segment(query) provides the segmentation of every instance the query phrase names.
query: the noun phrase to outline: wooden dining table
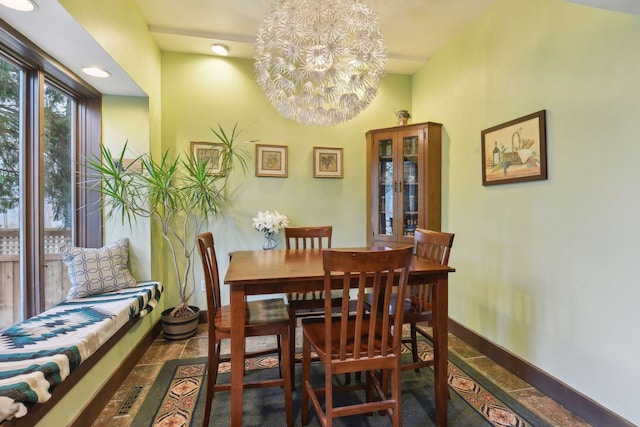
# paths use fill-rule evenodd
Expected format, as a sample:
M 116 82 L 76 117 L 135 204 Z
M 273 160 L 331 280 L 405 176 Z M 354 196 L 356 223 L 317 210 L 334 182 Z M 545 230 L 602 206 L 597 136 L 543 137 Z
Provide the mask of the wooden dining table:
M 324 286 L 324 273 L 322 255 L 322 250 L 314 249 L 305 250 L 278 250 L 234 251 L 224 281 L 230 288 L 231 322 L 234 326 L 231 331 L 231 426 L 242 427 L 243 405 L 243 387 L 245 340 L 245 303 L 247 296 L 318 290 L 322 290 Z M 448 274 L 456 270 L 451 267 L 426 260 L 414 256 L 409 274 L 409 284 L 434 283 L 432 304 L 433 312 L 434 385 L 436 422 L 436 426 L 446 426 L 448 399 L 447 387 L 448 345 Z M 391 249 L 386 247 L 363 247 L 359 248 L 343 248 L 350 250 L 386 250 Z M 338 277 L 335 282 L 336 288 L 342 285 Z

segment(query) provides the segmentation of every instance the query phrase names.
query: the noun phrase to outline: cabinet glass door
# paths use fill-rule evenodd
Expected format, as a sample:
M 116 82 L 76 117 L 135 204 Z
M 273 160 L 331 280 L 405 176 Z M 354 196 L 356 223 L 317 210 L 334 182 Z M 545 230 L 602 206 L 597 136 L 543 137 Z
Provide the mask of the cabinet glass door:
M 402 236 L 412 236 L 419 223 L 419 216 L 420 196 L 418 175 L 419 139 L 417 135 L 404 136 L 402 140 L 403 163 L 402 161 L 403 203 L 403 227 Z
M 378 212 L 379 220 L 377 234 L 384 235 L 392 236 L 394 232 L 394 227 L 393 223 L 394 217 L 395 191 L 394 193 L 394 175 L 393 152 L 394 152 L 393 139 L 380 139 L 378 142 L 378 174 L 379 180 L 378 185 L 379 189 L 378 194 Z

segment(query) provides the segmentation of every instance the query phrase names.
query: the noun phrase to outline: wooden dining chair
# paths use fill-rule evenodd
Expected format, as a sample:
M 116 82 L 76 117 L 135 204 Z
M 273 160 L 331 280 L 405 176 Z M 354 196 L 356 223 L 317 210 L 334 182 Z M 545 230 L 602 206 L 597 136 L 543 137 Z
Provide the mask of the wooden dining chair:
M 294 368 L 295 354 L 295 340 L 297 323 L 299 318 L 322 315 L 324 315 L 324 291 L 311 291 L 301 293 L 295 292 L 291 293 L 287 293 L 288 307 L 288 312 L 290 319 L 290 343 L 291 347 L 290 352 L 292 360 L 292 373 Z M 284 232 L 286 245 L 286 249 L 291 250 L 321 249 L 331 248 L 332 236 L 332 226 L 312 226 L 308 227 L 285 227 Z M 332 292 L 332 296 L 335 306 L 340 306 L 342 293 L 338 291 Z
M 244 388 L 282 387 L 284 391 L 287 426 L 291 427 L 293 423 L 292 404 L 292 386 L 289 348 L 289 318 L 284 299 L 279 298 L 245 302 L 245 337 L 276 335 L 278 344 L 277 348 L 264 350 L 245 354 L 245 358 L 272 353 L 278 353 L 281 374 L 280 378 L 242 383 Z M 208 369 L 205 411 L 203 419 L 203 426 L 208 426 L 211 414 L 212 402 L 215 391 L 230 390 L 231 384 L 216 384 L 219 363 L 222 361 L 220 357 L 221 339 L 230 339 L 231 327 L 230 319 L 231 315 L 230 305 L 221 305 L 219 279 L 213 234 L 208 232 L 195 236 L 203 264 L 206 288 L 208 327 Z
M 405 338 L 403 342 L 411 345 L 412 357 L 412 362 L 403 364 L 401 370 L 413 370 L 417 372 L 420 368 L 433 365 L 433 359 L 425 361 L 418 356 L 418 349 L 417 334 L 421 335 L 432 342 L 433 338 L 426 330 L 420 327 L 420 323 L 430 324 L 432 320 L 432 283 L 410 285 L 403 301 L 404 324 L 410 324 L 410 338 Z M 414 234 L 414 254 L 418 257 L 442 264 L 447 266 L 455 234 L 417 228 Z M 398 299 L 394 293 L 391 300 L 392 312 L 395 313 Z M 370 300 L 366 304 L 370 306 Z
M 401 334 L 403 317 L 401 312 L 393 318 L 389 310 L 366 310 L 365 301 L 369 294 L 375 306 L 389 307 L 393 286 L 397 287 L 397 295 L 404 299 L 412 257 L 413 247 L 373 251 L 325 250 L 323 254 L 325 302 L 324 307 L 325 315 L 323 319 L 304 319 L 302 323 L 303 337 L 302 405 L 301 414 L 302 426 L 309 423 L 309 404 L 310 400 L 322 426 L 332 426 L 334 418 L 377 411 L 386 411 L 395 426 L 402 426 L 402 417 L 400 383 Z M 356 390 L 366 388 L 366 402 L 352 405 L 334 405 L 334 394 Z M 311 350 L 316 352 L 325 370 L 324 383 L 315 389 L 310 381 Z M 365 371 L 365 385 L 359 382 L 337 386 L 333 385 L 333 375 Z M 336 280 L 340 281 L 342 297 L 340 315 L 332 316 L 333 306 L 330 294 L 332 283 Z M 350 311 L 350 288 L 357 289 L 356 311 Z M 324 410 L 319 399 L 319 395 L 324 395 Z M 375 390 L 379 399 L 373 400 Z M 384 374 L 380 377 L 376 374 L 378 370 Z M 388 389 L 389 381 L 391 386 L 390 395 Z

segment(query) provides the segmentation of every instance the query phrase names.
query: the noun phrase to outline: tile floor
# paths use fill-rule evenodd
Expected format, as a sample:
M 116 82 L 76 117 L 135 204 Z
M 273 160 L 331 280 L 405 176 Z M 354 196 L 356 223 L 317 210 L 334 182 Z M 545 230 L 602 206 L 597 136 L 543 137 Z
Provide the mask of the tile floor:
M 93 423 L 93 427 L 128 427 L 132 421 L 145 396 L 165 361 L 178 358 L 189 358 L 207 356 L 207 334 L 206 325 L 200 325 L 197 335 L 187 340 L 173 341 L 164 340 L 161 335 L 149 348 L 104 409 L 97 420 Z M 572 427 L 584 427 L 589 425 L 572 413 L 522 380 L 512 374 L 453 335 L 449 333 L 449 348 L 468 363 L 489 378 L 519 401 L 553 426 Z M 118 413 L 124 401 L 131 392 L 133 387 L 140 384 L 145 384 L 128 415 L 119 415 Z M 264 339 L 250 339 L 247 344 L 247 350 L 255 349 L 265 345 L 272 345 L 272 341 L 264 343 Z M 225 350 L 223 343 L 223 355 Z

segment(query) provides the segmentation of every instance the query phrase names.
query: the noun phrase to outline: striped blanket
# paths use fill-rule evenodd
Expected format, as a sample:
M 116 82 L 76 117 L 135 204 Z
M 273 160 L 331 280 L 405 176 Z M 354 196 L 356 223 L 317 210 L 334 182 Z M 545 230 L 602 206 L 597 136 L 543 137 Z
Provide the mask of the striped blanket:
M 131 319 L 144 316 L 153 310 L 160 298 L 163 286 L 158 282 L 140 282 L 137 287 L 66 301 L 48 309 L 39 315 L 18 323 L 0 332 L 0 422 L 6 419 L 24 416 L 34 403 L 48 401 L 56 385 L 61 383 L 75 369 L 89 357 Z

